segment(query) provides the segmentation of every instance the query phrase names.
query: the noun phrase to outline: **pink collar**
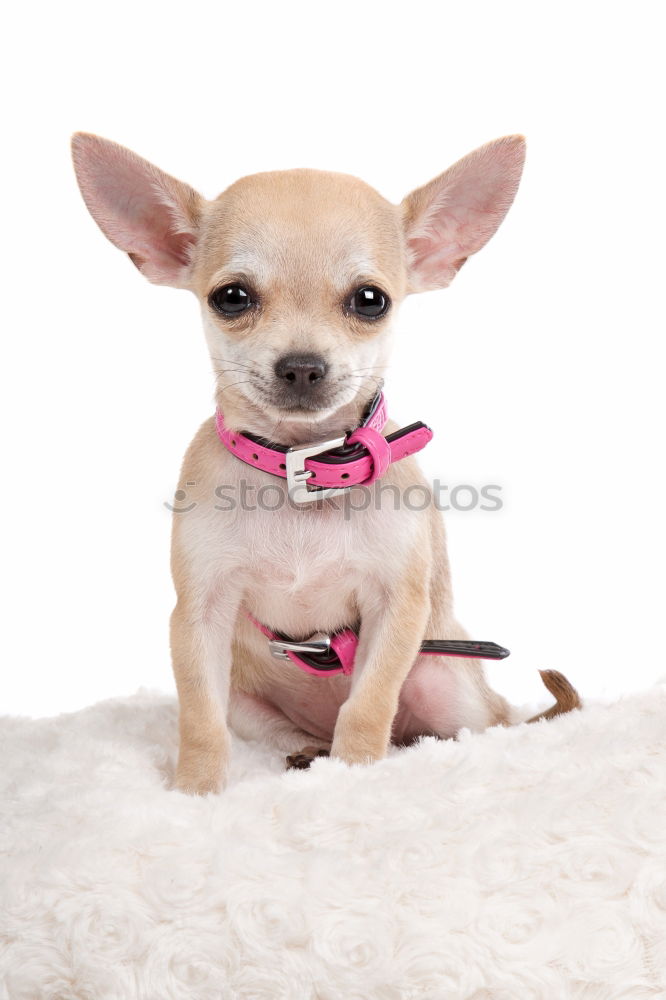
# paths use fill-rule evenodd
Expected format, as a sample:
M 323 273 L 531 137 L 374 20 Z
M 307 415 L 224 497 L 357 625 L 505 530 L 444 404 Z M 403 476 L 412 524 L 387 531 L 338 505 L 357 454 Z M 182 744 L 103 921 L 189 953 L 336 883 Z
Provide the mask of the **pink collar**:
M 272 475 L 287 479 L 291 499 L 297 503 L 304 503 L 338 494 L 356 485 L 369 485 L 385 474 L 391 464 L 424 448 L 432 438 L 432 431 L 422 422 L 414 423 L 384 437 L 381 432 L 387 420 L 386 405 L 383 393 L 378 393 L 372 401 L 360 426 L 352 432 L 340 437 L 292 448 L 272 443 L 252 434 L 235 432 L 226 427 L 222 412 L 218 409 L 216 415 L 216 428 L 220 440 L 229 451 L 245 463 Z

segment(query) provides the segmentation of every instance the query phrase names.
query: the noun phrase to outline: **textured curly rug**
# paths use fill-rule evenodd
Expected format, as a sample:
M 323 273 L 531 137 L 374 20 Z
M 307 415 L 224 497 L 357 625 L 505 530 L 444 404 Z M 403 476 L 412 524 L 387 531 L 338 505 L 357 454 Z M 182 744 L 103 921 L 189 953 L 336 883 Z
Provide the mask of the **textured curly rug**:
M 1 996 L 13 1000 L 223 1000 L 316 1000 L 532 1000 L 636 1000 L 666 996 L 666 685 L 608 706 L 594 706 L 555 721 L 441 742 L 429 739 L 372 767 L 354 767 L 321 758 L 309 772 L 284 772 L 281 758 L 256 745 L 236 740 L 231 785 L 223 796 L 196 800 L 168 790 L 175 755 L 176 707 L 172 699 L 148 693 L 106 702 L 71 715 L 37 721 L 8 718 L 1 721 L 2 775 Z

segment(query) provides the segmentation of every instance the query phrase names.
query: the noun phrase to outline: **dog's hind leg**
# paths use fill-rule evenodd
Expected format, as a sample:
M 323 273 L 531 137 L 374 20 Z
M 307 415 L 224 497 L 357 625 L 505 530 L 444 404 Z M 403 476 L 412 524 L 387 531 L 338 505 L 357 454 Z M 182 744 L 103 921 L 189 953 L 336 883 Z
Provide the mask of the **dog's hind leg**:
M 443 738 L 453 737 L 463 727 L 478 733 L 493 725 L 507 725 L 517 722 L 516 713 L 503 698 L 488 686 L 479 661 L 420 655 L 402 687 L 394 737 L 396 743 L 408 742 L 420 735 L 434 735 Z M 556 671 L 540 671 L 543 683 L 557 701 L 550 709 L 524 721 L 535 722 L 569 712 L 582 706 L 578 694 L 566 678 Z
M 416 661 L 404 683 L 400 696 L 400 705 L 393 737 L 395 743 L 407 742 L 419 735 L 433 735 L 443 738 L 453 737 L 463 727 L 479 733 L 490 726 L 509 723 L 510 709 L 505 700 L 487 685 L 481 666 L 477 660 L 421 655 Z
M 287 767 L 306 768 L 315 756 L 327 755 L 332 742 L 315 737 L 297 726 L 277 708 L 263 699 L 237 690 L 231 690 L 228 716 L 230 726 L 235 733 L 243 739 L 263 742 L 288 755 L 286 759 Z M 299 752 L 295 752 L 299 747 L 303 748 Z

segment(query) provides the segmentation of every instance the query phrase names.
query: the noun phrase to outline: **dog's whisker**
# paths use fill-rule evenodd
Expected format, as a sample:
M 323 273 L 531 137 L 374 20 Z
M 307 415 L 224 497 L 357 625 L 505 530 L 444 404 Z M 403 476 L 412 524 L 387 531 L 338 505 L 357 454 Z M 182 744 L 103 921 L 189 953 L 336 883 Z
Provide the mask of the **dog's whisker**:
M 247 371 L 240 369 L 227 368 L 225 369 L 214 369 L 215 375 L 222 375 L 230 373 L 237 374 L 249 374 L 254 375 L 255 373 Z
M 241 362 L 234 359 L 225 358 L 220 356 L 211 355 L 211 359 L 215 362 L 219 362 L 225 364 L 231 365 L 243 370 L 252 370 L 251 367 Z
M 382 370 L 388 369 L 391 365 L 385 364 L 384 365 L 370 366 L 363 368 L 359 368 L 351 370 L 351 374 L 355 374 L 369 371 Z
M 380 389 L 383 385 L 383 379 L 378 377 L 369 375 L 363 376 L 351 376 L 351 378 L 358 380 L 361 384 L 361 385 L 365 384 L 369 380 L 374 381 L 375 385 Z
M 243 384 L 250 384 L 252 380 L 242 380 L 237 382 L 232 383 L 229 385 L 221 386 L 219 387 L 221 392 L 224 392 L 230 389 Z

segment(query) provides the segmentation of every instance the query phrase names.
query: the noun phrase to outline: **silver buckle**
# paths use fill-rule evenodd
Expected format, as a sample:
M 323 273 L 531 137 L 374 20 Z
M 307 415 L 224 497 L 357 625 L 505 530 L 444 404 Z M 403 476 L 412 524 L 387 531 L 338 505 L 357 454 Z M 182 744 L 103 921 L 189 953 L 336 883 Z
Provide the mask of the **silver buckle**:
M 350 486 L 340 487 L 320 488 L 308 489 L 307 482 L 313 475 L 311 471 L 304 468 L 305 459 L 342 446 L 346 443 L 346 435 L 304 447 L 292 447 L 286 452 L 285 461 L 289 497 L 293 502 L 301 504 L 341 494 L 349 490 Z
M 268 644 L 272 655 L 277 658 L 288 659 L 288 651 L 298 653 L 321 654 L 328 653 L 330 649 L 331 640 L 329 636 L 322 633 L 315 633 L 309 639 L 302 642 L 296 642 L 274 639 L 269 640 Z

